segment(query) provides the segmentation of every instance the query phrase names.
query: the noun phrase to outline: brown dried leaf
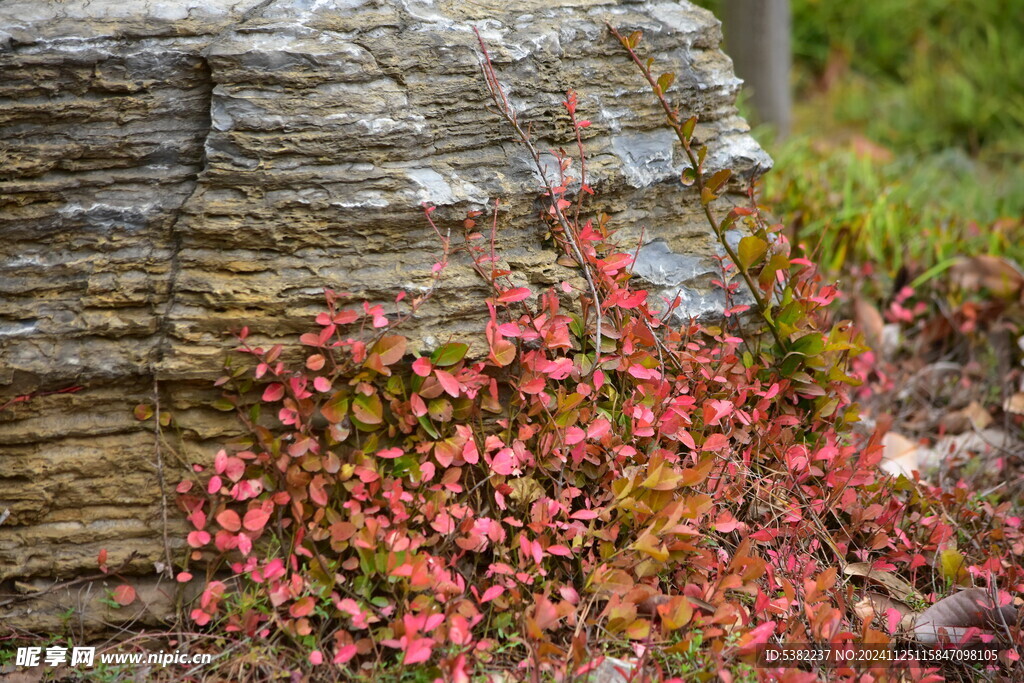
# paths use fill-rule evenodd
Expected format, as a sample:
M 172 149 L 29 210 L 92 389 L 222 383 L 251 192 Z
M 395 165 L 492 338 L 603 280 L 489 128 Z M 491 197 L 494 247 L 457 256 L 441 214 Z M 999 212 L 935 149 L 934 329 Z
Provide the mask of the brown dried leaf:
M 510 497 L 512 500 L 522 505 L 529 505 L 544 495 L 544 489 L 536 480 L 531 477 L 521 477 L 507 481 L 512 490 Z
M 979 431 L 984 430 L 992 424 L 993 420 L 988 411 L 977 401 L 971 401 L 971 403 L 961 410 L 951 412 L 942 417 L 940 423 L 945 429 L 947 433 L 954 434 L 962 433 L 972 428 Z
M 854 309 L 853 316 L 856 326 L 864 333 L 866 342 L 876 351 L 881 350 L 883 335 L 883 330 L 885 325 L 884 318 L 875 306 L 861 297 L 854 295 L 853 304 Z
M 866 562 L 850 563 L 844 569 L 845 575 L 860 576 L 875 581 L 885 586 L 896 599 L 903 600 L 909 597 L 919 600 L 923 600 L 923 596 L 911 585 L 893 573 L 885 572 L 872 569 L 871 564 Z
M 981 255 L 959 260 L 950 270 L 951 281 L 961 289 L 974 292 L 986 290 L 998 297 L 1007 299 L 1018 297 L 1024 289 L 1024 276 L 1017 267 L 1004 258 L 990 255 Z
M 898 632 L 909 632 L 913 627 L 917 616 L 910 606 L 901 601 L 895 600 L 885 595 L 868 590 L 861 601 L 855 606 L 855 610 L 859 607 L 865 611 L 869 609 L 876 615 L 884 621 L 889 610 L 894 609 L 900 614 L 901 619 L 897 626 Z
M 1019 415 L 1024 415 L 1024 393 L 1016 393 L 1004 402 L 1003 408 L 1006 412 Z
M 977 628 L 990 635 L 999 635 L 1004 629 L 1004 625 L 1016 624 L 1017 610 L 1012 604 L 996 608 L 996 602 L 987 590 L 972 587 L 939 600 L 918 617 L 913 630 L 914 637 L 921 643 L 932 644 L 947 640 L 953 643 L 958 643 L 970 628 Z
M 876 611 L 871 601 L 866 598 L 855 603 L 853 608 L 855 613 L 864 623 L 869 624 L 873 621 L 876 615 Z
M 672 599 L 671 597 L 660 593 L 655 593 L 637 603 L 637 614 L 645 616 L 653 616 L 657 614 L 657 607 L 668 604 Z M 694 609 L 701 609 L 711 614 L 715 613 L 716 609 L 713 605 L 703 600 L 689 596 L 685 596 Z
M 883 436 L 882 441 L 884 451 L 881 466 L 882 470 L 895 476 L 902 474 L 910 478 L 914 470 L 920 470 L 917 444 L 898 433 L 889 431 Z

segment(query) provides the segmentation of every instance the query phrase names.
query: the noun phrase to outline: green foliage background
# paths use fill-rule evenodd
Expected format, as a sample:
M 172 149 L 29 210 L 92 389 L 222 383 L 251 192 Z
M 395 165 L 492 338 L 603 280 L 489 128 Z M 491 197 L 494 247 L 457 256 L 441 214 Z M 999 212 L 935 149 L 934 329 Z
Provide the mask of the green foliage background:
M 805 90 L 832 62 L 848 63 L 851 72 L 831 101 L 834 121 L 864 128 L 866 134 L 884 144 L 927 152 L 957 146 L 975 153 L 986 147 L 990 152 L 1024 158 L 1024 8 L 1018 0 L 937 0 L 850 2 L 843 0 L 791 0 L 793 33 L 792 38 L 798 85 Z M 697 0 L 720 16 L 721 0 Z
M 765 178 L 765 200 L 785 224 L 798 228 L 800 241 L 816 254 L 822 266 L 841 278 L 851 265 L 871 263 L 880 279 L 872 284 L 882 297 L 899 270 L 907 269 L 910 281 L 930 272 L 939 273 L 957 257 L 982 253 L 999 254 L 1024 264 L 1024 8 L 1018 0 L 938 0 L 850 2 L 839 0 L 791 0 L 794 62 L 793 83 L 796 103 L 794 135 L 784 143 L 775 141 L 769 129 L 756 134 L 777 162 L 774 171 Z M 723 0 L 696 0 L 719 15 Z

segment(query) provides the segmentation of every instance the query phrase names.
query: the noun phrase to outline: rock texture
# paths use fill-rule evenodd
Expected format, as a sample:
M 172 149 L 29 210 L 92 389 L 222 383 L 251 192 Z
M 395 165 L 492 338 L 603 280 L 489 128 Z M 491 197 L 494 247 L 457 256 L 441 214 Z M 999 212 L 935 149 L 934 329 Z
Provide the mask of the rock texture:
M 210 386 L 230 345 L 223 332 L 247 323 L 259 337 L 288 341 L 306 327 L 327 286 L 376 302 L 391 302 L 399 291 L 426 286 L 437 247 L 418 204 L 433 203 L 442 221 L 458 221 L 466 211 L 502 199 L 498 248 L 525 283 L 540 288 L 574 276 L 556 263 L 537 216 L 538 178 L 495 115 L 489 112 L 472 27 L 480 29 L 520 117 L 533 123 L 542 148 L 560 147 L 570 139 L 560 101 L 569 86 L 579 90 L 581 114 L 593 121 L 587 141 L 597 209 L 610 213 L 626 244 L 645 236 L 636 272 L 657 288 L 682 293 L 686 315 L 706 315 L 722 306 L 709 287 L 716 250 L 692 193 L 682 191 L 677 180 L 683 161 L 636 71 L 607 36 L 602 22 L 644 31 L 647 44 L 679 75 L 671 94 L 702 119 L 696 134 L 708 144 L 711 168 L 729 166 L 748 179 L 771 166 L 733 106 L 739 83 L 719 46 L 719 23 L 690 3 L 583 0 L 9 0 L 0 7 L 0 401 L 32 395 L 0 412 L 0 511 L 11 510 L 0 530 L 0 581 L 70 577 L 94 571 L 100 547 L 114 566 L 135 552 L 132 569 L 144 573 L 164 556 L 162 509 L 151 428 L 132 419 L 132 406 L 155 401 L 173 414 L 181 448 L 164 454 L 169 479 L 233 431 L 233 423 L 207 407 L 215 394 Z M 465 291 L 481 288 L 465 264 L 456 264 L 412 330 L 426 347 L 479 326 L 481 309 Z M 5 616 L 30 621 L 25 607 Z

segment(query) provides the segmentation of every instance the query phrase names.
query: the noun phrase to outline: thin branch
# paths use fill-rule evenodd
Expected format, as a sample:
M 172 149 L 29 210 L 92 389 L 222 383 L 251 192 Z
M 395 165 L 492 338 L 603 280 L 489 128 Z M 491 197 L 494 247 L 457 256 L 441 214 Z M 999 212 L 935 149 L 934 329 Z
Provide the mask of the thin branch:
M 587 261 L 581 248 L 576 234 L 570 221 L 559 206 L 555 188 L 547 176 L 539 152 L 533 143 L 527 130 L 522 127 L 498 79 L 488 51 L 484 42 L 478 31 L 474 28 L 483 57 L 481 66 L 489 92 L 498 112 L 518 136 L 520 142 L 529 153 L 550 199 L 552 215 L 561 228 L 570 247 L 572 256 L 580 266 L 594 300 L 596 311 L 595 357 L 591 372 L 599 366 L 602 342 L 602 302 Z
M 163 574 L 169 578 L 173 576 L 174 563 L 171 551 L 169 538 L 168 503 L 166 491 L 166 482 L 162 449 L 162 438 L 160 421 L 161 417 L 161 411 L 158 380 L 154 372 L 153 381 L 154 421 L 154 449 L 157 472 L 158 484 L 160 489 L 161 505 L 162 536 L 166 565 Z
M 768 306 L 746 268 L 743 268 L 736 252 L 728 242 L 724 231 L 711 210 L 710 203 L 703 201 L 704 190 L 706 186 L 697 157 L 691 146 L 691 139 L 684 130 L 684 124 L 680 119 L 678 111 L 673 108 L 647 65 L 639 58 L 629 40 L 620 34 L 614 26 L 606 22 L 607 27 L 623 46 L 648 82 L 663 108 L 669 126 L 676 134 L 694 171 L 695 183 L 702 198 L 703 211 L 718 240 L 731 260 L 736 264 L 750 291 L 761 314 L 780 349 L 785 349 L 785 345 L 775 325 L 768 312 Z

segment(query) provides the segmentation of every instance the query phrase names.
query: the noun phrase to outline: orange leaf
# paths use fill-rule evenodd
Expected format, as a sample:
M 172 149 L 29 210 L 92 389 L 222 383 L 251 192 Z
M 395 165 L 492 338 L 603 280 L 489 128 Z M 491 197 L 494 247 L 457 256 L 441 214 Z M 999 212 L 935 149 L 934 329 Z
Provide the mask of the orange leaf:
M 136 598 L 136 591 L 131 585 L 123 584 L 116 587 L 112 592 L 114 601 L 122 606 L 126 606 L 132 603 Z

